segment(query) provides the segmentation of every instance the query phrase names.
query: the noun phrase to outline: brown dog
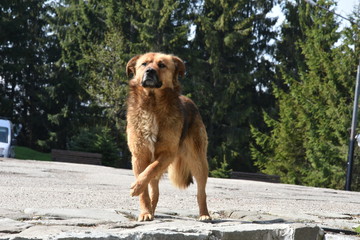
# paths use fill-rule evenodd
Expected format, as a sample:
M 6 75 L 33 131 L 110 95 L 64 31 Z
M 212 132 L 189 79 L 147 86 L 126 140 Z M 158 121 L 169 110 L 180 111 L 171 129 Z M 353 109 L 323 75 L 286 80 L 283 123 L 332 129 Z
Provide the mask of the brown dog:
M 211 220 L 207 208 L 205 189 L 208 175 L 208 165 L 206 157 L 207 145 L 207 137 L 206 130 L 196 106 L 190 99 L 180 94 L 180 87 L 177 76 L 183 76 L 185 72 L 185 66 L 182 60 L 175 56 L 158 53 L 148 53 L 133 57 L 126 66 L 127 74 L 135 75 L 129 82 L 129 91 L 127 117 L 127 131 L 128 145 L 132 155 L 132 161 L 133 171 L 136 177 L 136 182 L 131 185 L 131 196 L 140 196 L 140 206 L 141 212 L 138 218 L 139 221 L 149 221 L 153 219 L 159 196 L 158 182 L 161 176 L 167 169 L 172 183 L 179 188 L 187 188 L 192 182 L 193 175 L 197 183 L 197 197 L 200 215 L 200 220 Z

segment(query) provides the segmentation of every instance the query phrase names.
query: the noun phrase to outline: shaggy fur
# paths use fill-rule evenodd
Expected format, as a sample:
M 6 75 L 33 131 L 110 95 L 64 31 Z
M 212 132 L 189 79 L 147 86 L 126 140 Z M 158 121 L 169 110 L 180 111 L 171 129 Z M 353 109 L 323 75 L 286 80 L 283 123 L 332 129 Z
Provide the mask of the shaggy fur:
M 197 197 L 200 215 L 200 220 L 211 220 L 207 208 L 205 189 L 208 175 L 208 165 L 206 157 L 207 145 L 207 137 L 206 130 L 196 106 L 190 99 L 180 94 L 180 87 L 177 76 L 183 76 L 185 72 L 185 66 L 182 60 L 176 56 L 159 53 L 146 53 L 146 54 L 133 57 L 126 66 L 127 74 L 134 74 L 129 83 L 129 91 L 127 117 L 127 131 L 128 145 L 132 155 L 132 166 L 137 181 L 131 185 L 131 196 L 139 196 L 141 213 L 138 218 L 139 221 L 149 221 L 153 219 L 159 196 L 158 182 L 161 176 L 167 169 L 171 181 L 176 186 L 183 189 L 188 187 L 194 177 L 197 183 Z

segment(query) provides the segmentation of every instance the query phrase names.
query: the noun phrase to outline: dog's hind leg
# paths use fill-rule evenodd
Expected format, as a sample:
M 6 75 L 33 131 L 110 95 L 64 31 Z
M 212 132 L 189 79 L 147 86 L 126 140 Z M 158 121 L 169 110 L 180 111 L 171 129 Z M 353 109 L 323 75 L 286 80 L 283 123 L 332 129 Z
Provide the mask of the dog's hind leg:
M 206 194 L 206 189 L 205 191 L 208 175 L 208 166 L 207 161 L 205 155 L 203 156 L 198 156 L 204 154 L 196 154 L 192 160 L 193 161 L 188 161 L 189 165 L 190 165 L 192 174 L 194 177 L 196 181 L 197 187 L 197 200 L 199 208 L 199 219 L 200 221 L 204 221 L 211 220 L 211 218 L 208 211 L 207 205 Z

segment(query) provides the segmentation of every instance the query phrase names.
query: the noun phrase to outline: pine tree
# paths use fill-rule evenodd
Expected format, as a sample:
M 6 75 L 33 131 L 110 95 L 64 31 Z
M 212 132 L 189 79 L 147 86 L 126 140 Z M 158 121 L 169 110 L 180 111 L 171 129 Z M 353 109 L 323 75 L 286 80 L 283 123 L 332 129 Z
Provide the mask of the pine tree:
M 46 113 L 49 100 L 49 95 L 46 90 L 52 80 L 52 75 L 54 71 L 53 66 L 54 60 L 52 56 L 57 43 L 51 34 L 48 34 L 48 25 L 47 20 L 52 9 L 43 1 L 6 1 L 0 3 L 1 18 L 0 23 L 1 30 L 0 45 L 0 58 L 1 65 L 0 69 L 1 103 L 1 113 L 10 118 L 14 123 L 22 125 L 22 130 L 18 139 L 19 144 L 25 145 L 36 148 L 42 147 L 42 140 L 49 138 L 49 124 Z
M 63 92 L 63 97 L 58 107 L 62 110 L 50 116 L 54 123 L 58 123 L 58 127 L 67 126 L 66 132 L 58 128 L 58 133 L 66 145 L 73 135 L 80 134 L 79 129 L 86 127 L 109 127 L 118 144 L 122 150 L 126 149 L 124 137 L 124 105 L 126 94 L 127 80 L 123 70 L 130 53 L 131 31 L 128 16 L 132 13 L 127 10 L 131 1 L 106 1 L 102 2 L 94 1 L 79 1 L 65 0 L 58 3 L 56 7 L 56 21 L 51 24 L 60 41 L 62 52 L 59 64 L 62 76 L 73 84 L 69 86 L 67 81 L 58 84 L 54 91 L 58 95 L 54 98 L 62 98 L 59 94 Z M 73 100 L 68 102 L 64 97 Z M 115 163 L 118 167 L 121 163 Z
M 347 75 L 352 75 L 352 78 L 355 79 L 355 68 L 357 68 L 355 61 L 357 60 L 360 61 L 360 55 L 359 57 L 360 49 L 360 3 L 358 3 L 354 8 L 352 12 L 348 17 L 353 22 L 350 26 L 345 28 L 342 32 L 343 36 L 343 44 L 336 50 L 340 53 L 346 53 L 340 61 L 336 62 L 344 68 L 339 68 L 339 71 L 343 72 Z M 360 191 L 360 164 L 359 147 L 355 145 L 355 152 L 353 161 L 352 178 L 351 190 L 356 191 Z M 350 96 L 353 97 L 355 86 L 355 80 L 347 82 L 346 88 L 350 89 Z M 359 122 L 355 132 L 359 135 Z M 352 103 L 349 105 L 353 107 Z M 350 125 L 347 126 L 350 128 Z M 348 157 L 348 155 L 345 156 Z
M 158 52 L 172 53 L 181 57 L 183 57 L 189 52 L 186 48 L 189 29 L 188 9 L 190 4 L 188 0 L 175 1 L 167 0 L 160 0 L 156 1 L 148 0 L 141 0 L 133 3 L 132 7 L 134 10 L 131 21 L 132 26 L 136 29 L 139 37 L 135 48 L 138 53 L 142 53 L 151 51 Z
M 279 105 L 279 111 L 278 120 L 266 114 L 265 119 L 272 132 L 269 136 L 253 128 L 253 133 L 260 148 L 253 147 L 253 157 L 257 160 L 257 164 L 265 173 L 280 175 L 282 180 L 287 183 L 303 184 L 317 186 L 339 188 L 343 188 L 346 160 L 347 138 L 347 129 L 350 123 L 353 89 L 356 67 L 356 61 L 348 56 L 354 56 L 354 52 L 343 43 L 340 47 L 336 45 L 341 36 L 337 30 L 339 25 L 332 14 L 324 10 L 299 3 L 287 6 L 291 14 L 287 16 L 289 21 L 285 23 L 283 41 L 279 46 L 284 48 L 279 49 L 280 75 L 284 82 L 283 88 L 278 87 L 273 90 Z M 330 8 L 334 3 L 330 1 L 321 1 L 317 3 Z M 290 40 L 296 38 L 297 33 L 299 37 L 294 45 Z M 283 51 L 284 50 L 295 53 L 291 56 Z M 293 21 L 299 16 L 299 22 Z
M 217 167 L 216 159 L 227 159 L 231 168 L 246 170 L 253 169 L 249 154 L 250 124 L 263 127 L 260 115 L 262 108 L 273 108 L 273 100 L 269 92 L 273 78 L 272 64 L 263 57 L 265 53 L 272 54 L 269 42 L 276 35 L 271 29 L 276 20 L 265 17 L 275 3 L 271 1 L 198 1 L 184 0 L 175 2 L 166 0 L 153 2 L 148 0 L 136 1 L 107 1 L 103 2 L 91 1 L 81 2 L 70 0 L 63 0 L 57 8 L 57 17 L 56 32 L 63 50 L 61 62 L 79 87 L 78 97 L 89 106 L 98 106 L 102 112 L 86 113 L 97 117 L 104 123 L 112 125 L 116 123 L 116 132 L 124 132 L 124 101 L 126 96 L 127 80 L 122 67 L 133 55 L 149 51 L 161 51 L 177 55 L 184 59 L 188 69 L 186 77 L 182 79 L 183 93 L 193 98 L 198 105 L 208 128 L 210 143 L 209 152 Z M 196 29 L 195 33 L 189 30 Z
M 134 55 L 149 51 L 181 52 L 187 40 L 187 31 L 188 27 L 181 18 L 186 12 L 187 1 L 174 2 L 168 1 L 158 1 L 154 3 L 149 1 L 106 1 L 102 2 L 94 1 L 83 1 L 64 0 L 57 6 L 57 22 L 53 25 L 62 46 L 62 56 L 61 61 L 79 87 L 77 88 L 78 98 L 75 102 L 87 105 L 87 109 L 81 112 L 91 116 L 82 123 L 86 125 L 99 124 L 110 127 L 122 149 L 126 150 L 125 131 L 125 102 L 127 95 L 128 78 L 124 71 L 127 61 Z M 53 119 L 61 119 L 61 114 L 56 114 Z M 90 120 L 95 117 L 99 120 L 95 123 Z M 77 120 L 82 116 L 76 116 Z
M 272 72 L 268 66 L 272 65 L 262 57 L 264 53 L 271 53 L 271 47 L 268 42 L 276 35 L 270 28 L 275 24 L 275 19 L 267 19 L 266 14 L 273 8 L 274 1 L 228 1 L 208 0 L 203 2 L 202 6 L 194 6 L 197 18 L 195 19 L 196 29 L 196 35 L 189 48 L 196 49 L 189 63 L 194 97 L 199 104 L 208 129 L 209 141 L 209 155 L 212 160 L 211 164 L 214 169 L 221 166 L 216 159 L 226 159 L 233 170 L 254 171 L 249 154 L 250 124 L 261 125 L 260 116 L 261 108 L 266 106 L 267 102 L 264 98 L 267 94 L 263 90 L 270 86 Z

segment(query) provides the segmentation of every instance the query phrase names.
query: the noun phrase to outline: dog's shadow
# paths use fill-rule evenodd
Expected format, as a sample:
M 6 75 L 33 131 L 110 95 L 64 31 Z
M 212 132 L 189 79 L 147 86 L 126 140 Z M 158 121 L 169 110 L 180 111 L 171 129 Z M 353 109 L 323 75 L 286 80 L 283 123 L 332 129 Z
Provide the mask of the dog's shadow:
M 175 213 L 159 213 L 155 214 L 154 219 L 154 221 L 149 221 L 152 222 L 172 222 L 176 220 L 185 221 L 194 221 L 208 224 L 219 225 L 228 223 L 249 224 L 260 224 L 265 225 L 272 224 L 287 223 L 291 223 L 281 218 L 277 218 L 266 220 L 253 220 L 255 221 L 229 218 L 218 218 L 210 220 L 201 221 L 197 219 L 197 216 L 193 215 L 189 215 L 185 216 L 174 212 Z M 137 221 L 137 215 L 132 211 L 126 211 L 128 212 L 121 211 L 117 211 L 118 214 L 122 214 L 127 218 L 132 221 Z M 150 222 L 140 222 L 145 224 Z
M 215 219 L 202 221 L 197 219 L 196 216 L 182 216 L 174 214 L 170 215 L 166 214 L 157 214 L 159 215 L 155 215 L 155 220 L 159 220 L 163 222 L 170 222 L 174 220 L 182 220 L 195 221 L 203 223 L 214 224 L 214 225 L 228 223 L 250 224 L 261 224 L 265 225 L 269 224 L 290 223 L 291 223 L 281 218 L 277 218 L 273 219 L 260 221 L 261 220 L 256 220 L 252 221 L 248 220 L 233 219 L 229 218 L 219 219 Z

